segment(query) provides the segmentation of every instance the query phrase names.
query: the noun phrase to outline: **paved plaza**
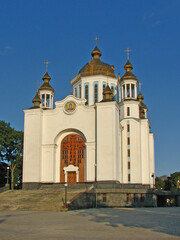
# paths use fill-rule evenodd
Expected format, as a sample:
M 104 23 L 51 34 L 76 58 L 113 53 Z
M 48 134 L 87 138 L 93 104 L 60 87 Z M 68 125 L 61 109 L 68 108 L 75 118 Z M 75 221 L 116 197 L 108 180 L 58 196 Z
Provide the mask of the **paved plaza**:
M 14 240 L 47 239 L 51 240 L 60 239 L 64 240 L 69 239 L 75 240 L 77 239 L 90 240 L 133 239 L 144 239 L 142 240 L 151 239 L 180 239 L 180 207 L 174 208 L 132 208 L 96 209 L 91 209 L 62 212 L 46 212 L 24 211 L 0 211 L 0 240 Z

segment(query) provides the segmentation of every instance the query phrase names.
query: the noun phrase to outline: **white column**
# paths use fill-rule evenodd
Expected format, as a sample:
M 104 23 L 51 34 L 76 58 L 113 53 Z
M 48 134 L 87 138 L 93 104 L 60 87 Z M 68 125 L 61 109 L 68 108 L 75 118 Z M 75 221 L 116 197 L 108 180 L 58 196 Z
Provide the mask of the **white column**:
M 135 84 L 135 98 L 137 98 L 137 84 Z
M 118 102 L 119 101 L 120 103 L 121 99 L 121 87 L 119 88 L 118 86 L 119 96 Z
M 122 92 L 122 99 L 121 99 L 122 101 L 124 97 L 124 93 L 123 84 L 121 88 Z
M 147 118 L 147 110 L 146 109 L 144 110 L 145 114 L 145 118 Z
M 46 107 L 46 93 L 45 96 L 44 102 L 45 106 L 43 107 Z
M 51 105 L 52 98 L 51 100 L 51 93 L 49 96 L 49 107 L 51 108 L 52 103 Z
M 130 86 L 130 98 L 132 98 L 132 94 L 131 83 Z

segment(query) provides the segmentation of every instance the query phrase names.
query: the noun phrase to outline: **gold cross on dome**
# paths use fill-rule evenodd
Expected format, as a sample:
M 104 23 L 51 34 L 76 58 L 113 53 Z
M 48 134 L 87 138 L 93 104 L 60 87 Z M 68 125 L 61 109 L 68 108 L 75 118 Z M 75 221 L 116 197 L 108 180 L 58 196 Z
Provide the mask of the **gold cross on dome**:
M 126 52 L 127 52 L 127 58 L 129 61 L 129 54 L 132 50 L 131 51 L 128 47 L 127 50 L 123 50 Z
M 97 40 L 100 39 L 96 36 L 94 40 L 95 40 L 96 44 L 97 47 Z
M 142 84 L 143 83 L 139 82 L 139 92 L 141 92 L 141 88 Z
M 40 84 L 38 80 L 37 81 L 35 84 L 37 85 L 37 92 L 38 90 L 38 85 Z
M 45 61 L 46 67 L 46 72 L 48 72 L 48 64 L 49 64 L 51 63 L 47 60 Z

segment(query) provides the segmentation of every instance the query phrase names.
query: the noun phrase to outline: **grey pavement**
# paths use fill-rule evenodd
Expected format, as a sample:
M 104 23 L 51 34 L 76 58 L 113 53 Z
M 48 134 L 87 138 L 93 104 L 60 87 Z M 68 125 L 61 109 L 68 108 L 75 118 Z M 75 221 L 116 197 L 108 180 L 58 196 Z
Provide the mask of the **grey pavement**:
M 176 208 L 112 208 L 90 209 L 62 212 L 46 212 L 24 211 L 0 211 L 0 240 L 21 240 L 38 239 L 48 240 L 60 239 L 65 240 L 70 239 L 74 240 L 85 239 L 90 240 L 129 239 L 180 239 L 180 207 Z

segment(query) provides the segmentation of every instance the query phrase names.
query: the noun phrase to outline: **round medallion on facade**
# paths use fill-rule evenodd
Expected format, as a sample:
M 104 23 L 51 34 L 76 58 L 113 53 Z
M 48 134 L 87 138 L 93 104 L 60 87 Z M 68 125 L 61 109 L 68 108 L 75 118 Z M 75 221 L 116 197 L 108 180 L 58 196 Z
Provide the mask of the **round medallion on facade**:
M 70 101 L 66 103 L 64 107 L 64 111 L 69 114 L 73 113 L 76 109 L 76 103 L 72 101 Z

